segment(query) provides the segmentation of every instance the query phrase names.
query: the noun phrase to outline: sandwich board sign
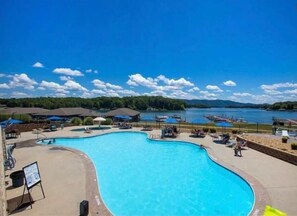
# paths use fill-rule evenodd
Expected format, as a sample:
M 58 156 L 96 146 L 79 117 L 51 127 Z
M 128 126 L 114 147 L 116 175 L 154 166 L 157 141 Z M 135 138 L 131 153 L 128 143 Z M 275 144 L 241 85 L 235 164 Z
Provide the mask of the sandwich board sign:
M 34 187 L 35 185 L 40 184 L 43 195 L 43 198 L 45 198 L 45 196 L 44 191 L 42 186 L 40 174 L 38 166 L 37 161 L 23 167 L 24 176 L 25 180 L 25 185 L 21 202 L 22 203 L 24 197 L 25 189 L 26 188 L 27 188 L 29 196 L 31 208 L 32 208 L 32 202 L 34 202 L 30 193 L 30 189 Z
M 37 162 L 35 162 L 23 168 L 25 179 L 26 185 L 28 189 L 32 188 L 32 187 L 41 182 L 41 180 L 38 167 Z

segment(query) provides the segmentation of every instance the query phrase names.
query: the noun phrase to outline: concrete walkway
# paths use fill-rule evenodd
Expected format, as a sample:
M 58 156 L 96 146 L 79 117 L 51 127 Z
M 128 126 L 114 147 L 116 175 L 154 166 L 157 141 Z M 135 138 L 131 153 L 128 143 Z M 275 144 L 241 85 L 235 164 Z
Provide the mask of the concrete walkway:
M 13 170 L 17 170 L 37 160 L 39 165 L 46 198 L 43 200 L 41 192 L 38 187 L 33 189 L 33 198 L 38 200 L 34 204 L 32 209 L 28 208 L 24 211 L 14 213 L 17 215 L 79 215 L 79 202 L 86 198 L 87 190 L 87 179 L 89 178 L 85 166 L 81 157 L 76 153 L 46 146 L 16 148 L 13 154 L 17 161 L 17 167 Z M 290 215 L 297 215 L 297 208 L 296 204 L 297 192 L 297 166 L 295 166 L 251 149 L 243 150 L 243 157 L 234 157 L 233 149 L 220 144 L 213 143 L 211 137 L 201 138 L 192 138 L 189 133 L 181 133 L 176 140 L 188 141 L 204 145 L 208 151 L 211 151 L 214 158 L 224 162 L 229 167 L 241 170 L 256 179 L 265 188 L 269 195 L 271 201 L 270 205 L 283 211 Z M 67 137 L 90 136 L 116 131 L 122 131 L 117 128 L 106 130 L 94 131 L 89 134 L 83 132 L 71 131 L 72 129 L 83 128 L 83 126 L 78 127 L 71 127 L 56 131 L 44 133 L 48 138 L 53 137 Z M 38 138 L 37 135 L 30 132 L 26 132 L 16 139 L 7 140 L 7 143 L 19 142 Z M 14 198 L 22 194 L 23 187 L 12 189 L 9 184 L 7 187 L 7 199 L 10 201 Z M 155 130 L 147 132 L 150 137 L 158 138 L 160 134 L 160 130 Z M 141 129 L 135 128 L 135 132 Z M 10 183 L 10 178 L 6 178 Z M 40 138 L 44 135 L 38 135 Z M 256 211 L 253 215 L 257 215 Z M 259 216 L 262 209 L 260 209 Z

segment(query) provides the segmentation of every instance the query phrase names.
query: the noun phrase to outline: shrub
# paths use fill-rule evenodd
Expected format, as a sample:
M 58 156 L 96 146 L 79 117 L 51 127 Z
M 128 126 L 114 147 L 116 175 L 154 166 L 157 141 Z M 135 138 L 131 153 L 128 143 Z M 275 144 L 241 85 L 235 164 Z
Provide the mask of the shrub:
M 216 133 L 216 129 L 212 128 L 210 128 L 210 133 Z
M 0 121 L 3 121 L 8 119 L 11 118 L 23 121 L 23 123 L 28 123 L 32 121 L 32 119 L 30 115 L 26 114 L 0 114 Z
M 112 119 L 108 118 L 107 117 L 106 121 L 102 121 L 101 124 L 102 125 L 111 125 L 113 123 Z
M 291 149 L 293 150 L 297 150 L 297 143 L 291 143 Z
M 282 139 L 282 143 L 287 143 L 287 141 L 289 138 L 287 136 L 283 136 Z
M 209 128 L 203 128 L 203 132 L 206 133 L 209 131 Z
M 82 124 L 82 120 L 80 118 L 76 117 L 75 117 L 71 119 L 71 124 L 76 125 L 81 125 Z
M 85 119 L 84 117 L 84 121 L 83 124 L 86 125 L 93 125 L 94 124 L 93 119 L 92 117 L 86 117 Z
M 232 134 L 238 134 L 240 132 L 237 130 L 232 130 Z

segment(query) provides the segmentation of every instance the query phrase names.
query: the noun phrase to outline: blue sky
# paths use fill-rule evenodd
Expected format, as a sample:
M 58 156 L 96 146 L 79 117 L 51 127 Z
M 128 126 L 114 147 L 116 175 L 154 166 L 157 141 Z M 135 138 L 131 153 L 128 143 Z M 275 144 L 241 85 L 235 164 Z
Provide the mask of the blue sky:
M 159 95 L 174 98 L 199 99 L 229 99 L 237 101 L 259 103 L 292 100 L 297 101 L 297 4 L 295 0 L 260 0 L 240 1 L 228 0 L 199 1 L 149 0 L 145 1 L 121 0 L 117 1 L 39 0 L 0 0 L 0 97 L 33 97 L 46 96 L 63 97 L 74 96 L 87 97 L 110 96 Z

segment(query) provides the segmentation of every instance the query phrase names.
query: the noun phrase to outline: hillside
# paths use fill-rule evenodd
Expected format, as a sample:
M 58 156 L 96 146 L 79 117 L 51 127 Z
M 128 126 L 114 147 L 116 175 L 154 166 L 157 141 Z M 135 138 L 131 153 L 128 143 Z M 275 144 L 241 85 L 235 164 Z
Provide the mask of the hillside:
M 268 105 L 262 104 L 243 103 L 227 100 L 203 100 L 196 99 L 192 100 L 184 100 L 185 103 L 190 107 L 218 107 L 239 108 L 263 108 Z

